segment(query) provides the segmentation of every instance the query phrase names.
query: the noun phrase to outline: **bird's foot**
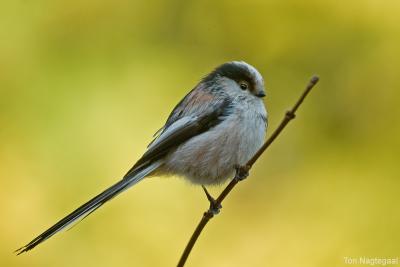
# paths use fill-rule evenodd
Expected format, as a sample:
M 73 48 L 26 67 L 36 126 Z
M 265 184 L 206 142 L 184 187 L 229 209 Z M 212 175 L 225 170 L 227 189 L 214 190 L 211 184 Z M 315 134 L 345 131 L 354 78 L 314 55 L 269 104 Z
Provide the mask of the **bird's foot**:
M 242 166 L 240 165 L 236 165 L 235 167 L 236 173 L 234 179 L 238 180 L 236 181 L 241 181 L 247 178 L 249 175 L 250 166 L 246 165 Z
M 222 205 L 216 201 L 217 200 L 213 198 L 204 185 L 202 185 L 202 187 L 205 193 L 210 204 L 209 213 L 210 211 L 212 215 L 215 215 L 219 213 L 221 208 L 222 208 Z

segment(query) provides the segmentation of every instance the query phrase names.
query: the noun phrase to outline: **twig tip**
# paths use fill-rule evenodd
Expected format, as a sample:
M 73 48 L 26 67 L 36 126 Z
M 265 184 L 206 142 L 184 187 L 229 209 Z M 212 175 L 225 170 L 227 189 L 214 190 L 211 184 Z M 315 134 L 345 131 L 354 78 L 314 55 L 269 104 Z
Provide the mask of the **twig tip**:
M 319 80 L 319 77 L 316 75 L 312 76 L 312 77 L 310 81 L 312 84 L 316 84 Z

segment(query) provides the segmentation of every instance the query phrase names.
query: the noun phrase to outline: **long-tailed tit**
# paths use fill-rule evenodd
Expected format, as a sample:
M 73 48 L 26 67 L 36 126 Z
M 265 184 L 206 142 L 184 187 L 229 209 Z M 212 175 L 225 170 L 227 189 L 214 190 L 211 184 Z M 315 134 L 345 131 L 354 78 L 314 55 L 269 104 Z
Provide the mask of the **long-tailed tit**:
M 196 184 L 205 185 L 220 184 L 233 176 L 236 166 L 241 166 L 246 163 L 261 146 L 265 137 L 267 125 L 267 113 L 262 100 L 265 95 L 264 82 L 259 72 L 252 66 L 244 62 L 233 61 L 221 65 L 206 76 L 178 103 L 143 155 L 121 180 L 90 200 L 85 203 L 17 251 L 22 253 L 32 249 L 72 223 L 86 217 L 111 199 L 145 178 L 150 176 L 171 175 L 181 176 Z

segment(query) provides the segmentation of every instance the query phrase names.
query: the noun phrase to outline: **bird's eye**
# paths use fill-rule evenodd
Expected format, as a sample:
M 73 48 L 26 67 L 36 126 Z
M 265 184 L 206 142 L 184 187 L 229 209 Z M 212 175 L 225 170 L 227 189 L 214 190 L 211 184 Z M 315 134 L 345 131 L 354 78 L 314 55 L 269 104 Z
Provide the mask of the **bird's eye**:
M 246 83 L 242 82 L 241 84 L 240 82 L 240 88 L 243 90 L 247 90 L 248 89 L 248 85 Z

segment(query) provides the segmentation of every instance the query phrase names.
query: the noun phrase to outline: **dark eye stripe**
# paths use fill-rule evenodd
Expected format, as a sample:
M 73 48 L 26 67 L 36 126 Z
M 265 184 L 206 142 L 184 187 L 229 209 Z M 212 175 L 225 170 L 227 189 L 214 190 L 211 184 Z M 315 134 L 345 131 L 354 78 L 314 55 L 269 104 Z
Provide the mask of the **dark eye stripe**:
M 243 81 L 247 82 L 249 86 L 247 87 L 253 88 L 255 87 L 255 83 L 254 78 L 252 74 L 247 67 L 239 64 L 231 63 L 233 62 L 228 62 L 218 67 L 212 72 L 203 79 L 203 82 L 209 82 L 214 80 L 216 76 L 220 76 L 229 78 L 237 82 Z

